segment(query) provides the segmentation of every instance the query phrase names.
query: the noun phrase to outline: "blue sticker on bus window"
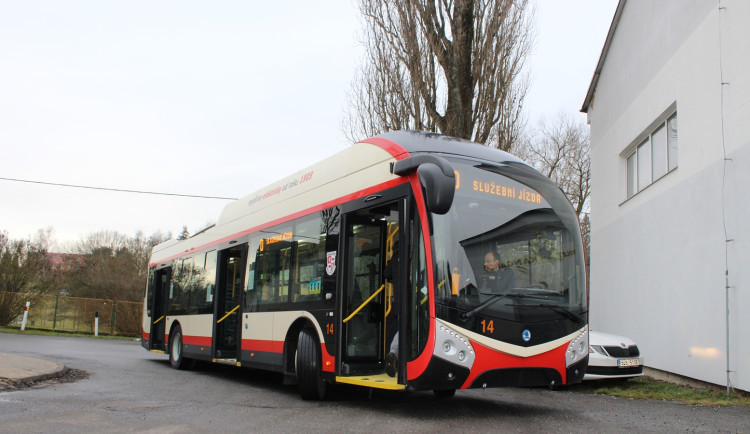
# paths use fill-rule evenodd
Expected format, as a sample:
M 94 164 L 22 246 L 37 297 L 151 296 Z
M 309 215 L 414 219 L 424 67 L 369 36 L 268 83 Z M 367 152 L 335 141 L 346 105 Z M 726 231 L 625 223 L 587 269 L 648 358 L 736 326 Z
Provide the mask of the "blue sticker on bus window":
M 309 294 L 320 294 L 321 288 L 321 280 L 322 279 L 318 278 L 309 282 Z
M 530 330 L 526 329 L 522 331 L 522 338 L 524 342 L 529 342 L 530 338 L 531 340 L 531 335 Z

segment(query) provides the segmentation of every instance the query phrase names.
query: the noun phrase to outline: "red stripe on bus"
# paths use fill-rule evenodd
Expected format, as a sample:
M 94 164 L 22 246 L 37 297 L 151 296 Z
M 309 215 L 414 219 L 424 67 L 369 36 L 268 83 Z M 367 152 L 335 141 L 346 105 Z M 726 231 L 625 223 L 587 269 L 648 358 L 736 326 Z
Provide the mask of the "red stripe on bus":
M 182 252 L 149 264 L 150 267 L 165 263 L 182 256 L 188 256 L 194 252 L 198 252 L 234 239 L 242 237 L 275 225 L 284 223 L 300 217 L 324 210 L 362 197 L 403 184 L 409 181 L 407 177 L 399 177 L 371 187 L 343 196 L 331 201 L 285 216 L 222 238 L 218 240 L 193 248 L 188 252 Z
M 374 145 L 379 147 L 389 153 L 398 160 L 404 159 L 409 156 L 409 153 L 400 145 L 390 140 L 383 138 L 377 137 L 373 137 L 360 141 L 360 143 L 366 143 Z
M 324 342 L 321 343 L 322 355 L 321 360 L 322 358 L 322 368 L 321 366 L 323 372 L 335 372 L 335 358 L 328 351 Z
M 262 340 L 244 339 L 243 338 L 241 346 L 242 350 L 253 351 L 257 351 L 273 353 L 283 353 L 284 345 L 283 341 Z
M 196 336 L 191 336 L 183 335 L 183 343 L 188 345 L 192 345 L 210 347 L 212 346 L 212 337 Z
M 434 266 L 427 267 L 427 285 L 429 293 L 429 305 L 430 329 L 425 347 L 422 353 L 414 360 L 407 363 L 407 380 L 413 380 L 422 375 L 426 369 L 432 357 L 436 334 L 435 327 L 434 286 L 435 288 L 434 275 Z M 425 252 L 425 261 L 428 265 L 433 263 L 431 243 L 431 237 L 423 235 L 429 234 L 428 225 L 427 212 L 418 175 L 415 173 L 409 176 L 417 207 L 423 236 Z
M 148 333 L 144 331 L 142 331 L 142 339 L 147 340 L 151 339 L 150 338 L 150 333 Z
M 570 343 L 565 343 L 559 347 L 538 355 L 529 357 L 523 357 L 515 356 L 497 351 L 486 347 L 476 342 L 470 341 L 475 351 L 475 361 L 468 378 L 462 386 L 462 388 L 468 388 L 478 376 L 488 371 L 492 370 L 510 368 L 551 368 L 557 370 L 561 376 L 564 385 L 567 381 L 566 376 L 565 357 L 567 348 Z

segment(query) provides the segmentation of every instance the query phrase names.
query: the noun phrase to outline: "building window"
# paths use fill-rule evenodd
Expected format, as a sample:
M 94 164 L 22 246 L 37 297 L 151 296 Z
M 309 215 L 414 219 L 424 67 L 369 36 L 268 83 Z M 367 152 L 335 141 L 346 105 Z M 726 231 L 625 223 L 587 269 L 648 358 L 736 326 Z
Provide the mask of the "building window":
M 677 114 L 675 113 L 655 126 L 633 151 L 626 155 L 627 173 L 627 197 L 630 198 L 667 174 L 677 168 L 678 142 Z

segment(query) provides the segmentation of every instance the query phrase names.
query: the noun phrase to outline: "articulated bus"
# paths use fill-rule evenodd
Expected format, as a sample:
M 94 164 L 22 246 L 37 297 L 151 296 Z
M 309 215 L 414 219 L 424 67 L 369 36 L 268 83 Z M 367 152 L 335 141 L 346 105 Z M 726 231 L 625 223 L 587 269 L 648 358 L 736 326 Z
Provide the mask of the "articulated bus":
M 324 399 L 328 385 L 339 383 L 391 390 L 433 390 L 437 395 L 450 396 L 458 389 L 510 386 L 556 386 L 580 382 L 588 364 L 588 318 L 584 256 L 577 216 L 565 195 L 549 179 L 510 154 L 481 145 L 436 134 L 403 131 L 383 134 L 360 142 L 312 166 L 227 205 L 214 226 L 183 241 L 170 240 L 153 248 L 143 311 L 142 345 L 149 351 L 168 354 L 172 367 L 185 370 L 200 360 L 279 372 L 287 385 L 295 382 L 303 399 Z

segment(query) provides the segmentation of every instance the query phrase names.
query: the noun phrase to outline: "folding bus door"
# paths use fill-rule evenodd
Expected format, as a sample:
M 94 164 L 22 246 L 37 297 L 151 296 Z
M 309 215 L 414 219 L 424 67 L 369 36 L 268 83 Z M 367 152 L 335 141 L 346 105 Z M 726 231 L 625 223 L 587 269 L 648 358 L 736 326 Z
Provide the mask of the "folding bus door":
M 398 278 L 400 253 L 398 246 L 401 232 L 404 198 L 397 198 L 388 200 L 376 198 L 362 208 L 354 210 L 350 208 L 344 218 L 345 231 L 343 263 L 345 267 L 343 279 L 344 290 L 341 304 L 341 375 L 346 376 L 369 375 L 386 375 L 386 356 L 392 351 L 398 354 L 399 305 L 398 301 L 403 293 L 403 279 Z
M 149 350 L 165 351 L 165 329 L 166 317 L 167 293 L 169 289 L 172 270 L 171 266 L 154 271 L 154 275 L 152 299 L 150 302 L 152 308 L 150 313 L 151 317 L 151 324 Z
M 225 359 L 236 360 L 240 347 L 240 327 L 241 309 L 247 245 L 242 245 L 219 251 L 218 268 L 218 276 L 214 323 L 214 359 Z

